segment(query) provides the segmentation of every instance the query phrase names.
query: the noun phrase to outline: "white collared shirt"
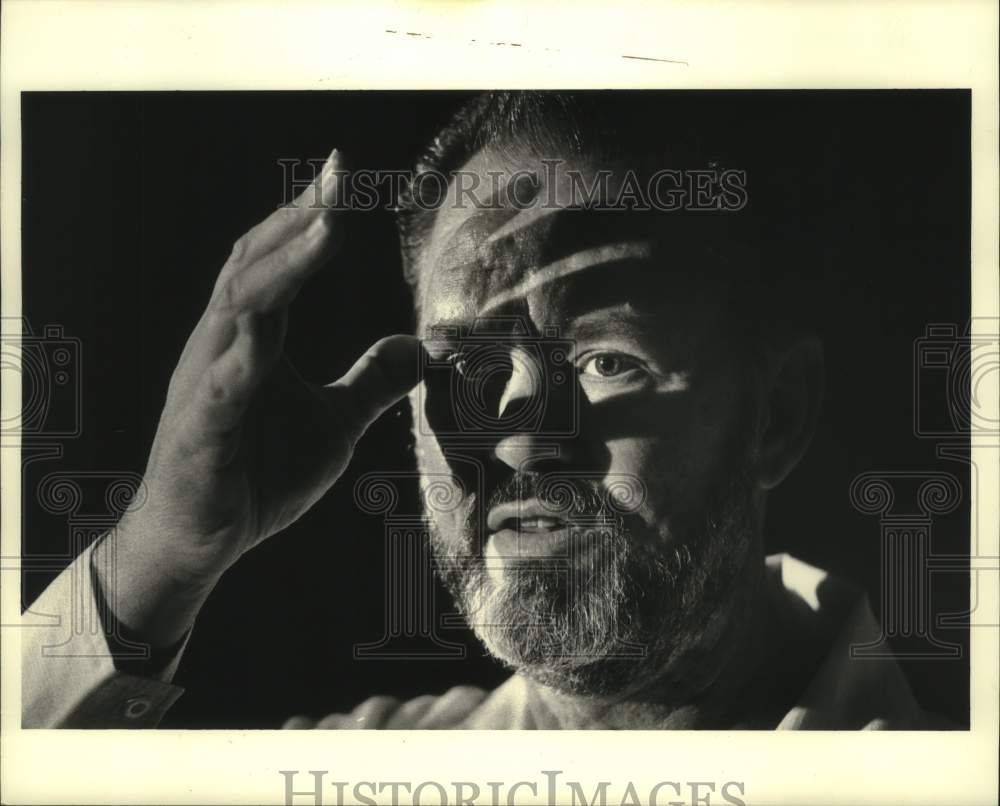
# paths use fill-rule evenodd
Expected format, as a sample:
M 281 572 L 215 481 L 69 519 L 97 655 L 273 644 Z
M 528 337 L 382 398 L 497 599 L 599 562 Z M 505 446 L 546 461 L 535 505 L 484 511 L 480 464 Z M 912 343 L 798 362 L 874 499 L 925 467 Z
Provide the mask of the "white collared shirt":
M 22 635 L 22 727 L 123 728 L 155 727 L 184 690 L 171 682 L 184 646 L 156 676 L 138 676 L 117 670 L 98 619 L 91 565 L 91 548 L 82 554 L 50 584 L 27 612 Z M 822 632 L 830 650 L 795 705 L 779 721 L 775 729 L 826 730 L 865 729 L 942 729 L 955 727 L 923 710 L 916 701 L 899 664 L 892 658 L 853 658 L 851 647 L 876 642 L 881 633 L 864 593 L 784 553 L 767 558 L 769 587 L 781 605 L 812 629 Z M 427 695 L 403 702 L 391 697 L 372 697 L 347 714 L 334 714 L 319 720 L 294 716 L 285 723 L 285 728 L 394 729 L 545 729 L 558 727 L 529 707 L 531 681 L 516 673 L 492 692 L 469 686 L 457 686 L 442 695 Z M 820 596 L 820 587 L 838 591 L 833 598 Z M 40 619 L 53 626 L 38 625 Z

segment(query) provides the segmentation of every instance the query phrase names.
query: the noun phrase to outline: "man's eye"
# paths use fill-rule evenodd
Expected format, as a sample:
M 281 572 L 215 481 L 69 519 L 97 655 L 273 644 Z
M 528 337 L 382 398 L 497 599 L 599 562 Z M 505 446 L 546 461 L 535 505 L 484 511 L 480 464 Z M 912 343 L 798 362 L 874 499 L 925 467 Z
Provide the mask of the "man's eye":
M 589 357 L 584 361 L 579 370 L 582 375 L 601 378 L 610 378 L 619 377 L 631 371 L 640 369 L 639 362 L 622 354 L 612 353 L 600 353 Z

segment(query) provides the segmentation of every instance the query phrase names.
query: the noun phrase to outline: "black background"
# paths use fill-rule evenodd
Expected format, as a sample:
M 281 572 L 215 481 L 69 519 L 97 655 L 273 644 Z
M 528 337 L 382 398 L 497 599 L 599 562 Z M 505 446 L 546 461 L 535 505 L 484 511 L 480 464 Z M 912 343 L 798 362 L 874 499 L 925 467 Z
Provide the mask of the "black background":
M 33 557 L 67 554 L 69 524 L 37 505 L 39 478 L 54 471 L 142 472 L 173 365 L 236 238 L 283 200 L 283 181 L 278 159 L 321 159 L 336 145 L 359 167 L 404 169 L 466 93 L 182 93 L 27 93 L 23 95 L 23 313 L 36 334 L 52 323 L 80 342 L 81 437 L 62 440 L 63 456 L 27 464 L 24 481 L 24 550 L 28 569 Z M 661 127 L 681 120 L 765 147 L 748 173 L 751 199 L 756 182 L 789 192 L 789 228 L 808 233 L 812 247 L 803 260 L 825 332 L 829 383 L 822 420 L 811 451 L 795 474 L 772 496 L 768 516 L 768 545 L 850 578 L 869 590 L 877 611 L 880 587 L 879 519 L 854 510 L 848 492 L 852 479 L 866 471 L 951 472 L 963 483 L 963 506 L 934 522 L 933 551 L 945 554 L 969 553 L 968 465 L 935 457 L 935 442 L 913 434 L 914 342 L 931 322 L 964 325 L 969 315 L 969 93 L 962 91 L 670 93 Z M 288 715 L 345 711 L 372 693 L 404 696 L 440 692 L 456 684 L 494 685 L 506 676 L 463 630 L 441 634 L 468 647 L 466 660 L 352 660 L 352 645 L 381 637 L 384 606 L 382 522 L 358 510 L 352 498 L 353 482 L 366 471 L 412 471 L 408 413 L 400 406 L 370 429 L 344 479 L 298 524 L 251 552 L 224 578 L 201 615 L 175 681 L 188 689 L 164 722 L 165 727 L 277 727 Z M 401 279 L 397 240 L 390 212 L 354 213 L 342 257 L 295 302 L 287 350 L 305 376 L 321 382 L 333 379 L 379 336 L 413 329 L 409 295 Z M 968 721 L 968 630 L 950 629 L 937 635 L 963 646 L 962 659 L 906 662 L 907 671 L 922 701 L 965 725 Z M 961 611 L 968 605 L 968 581 L 961 573 L 933 577 L 933 612 Z M 24 602 L 34 599 L 55 571 L 25 574 Z

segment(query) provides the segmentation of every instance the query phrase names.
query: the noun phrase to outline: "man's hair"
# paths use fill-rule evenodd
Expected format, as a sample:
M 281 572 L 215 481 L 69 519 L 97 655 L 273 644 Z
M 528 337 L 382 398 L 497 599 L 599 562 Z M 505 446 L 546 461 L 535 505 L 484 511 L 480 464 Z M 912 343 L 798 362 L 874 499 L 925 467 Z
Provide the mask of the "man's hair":
M 790 148 L 797 136 L 785 120 L 758 120 L 761 102 L 747 94 L 677 91 L 492 91 L 477 96 L 459 108 L 418 158 L 412 173 L 413 180 L 428 171 L 450 178 L 477 153 L 488 148 L 507 158 L 532 154 L 550 158 L 581 158 L 633 167 L 641 174 L 661 169 L 731 169 L 746 172 L 746 206 L 737 211 L 677 212 L 671 234 L 681 232 L 689 242 L 698 241 L 732 268 L 734 295 L 760 325 L 760 334 L 770 342 L 779 331 L 785 336 L 814 320 L 804 304 L 808 291 L 802 274 L 814 271 L 807 258 L 808 227 L 804 225 L 806 185 L 794 168 L 789 173 Z M 404 275 L 419 306 L 419 257 L 432 229 L 438 209 L 418 196 L 424 183 L 412 181 L 403 188 L 397 207 Z

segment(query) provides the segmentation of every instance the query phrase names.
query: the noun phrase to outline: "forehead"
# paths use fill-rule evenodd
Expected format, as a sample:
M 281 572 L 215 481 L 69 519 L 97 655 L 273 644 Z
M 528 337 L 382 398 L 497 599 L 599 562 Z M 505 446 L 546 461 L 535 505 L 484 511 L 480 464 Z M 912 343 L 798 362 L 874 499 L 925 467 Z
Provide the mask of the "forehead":
M 605 211 L 574 208 L 570 203 L 597 187 L 599 195 L 614 196 L 622 185 L 626 167 L 583 159 L 484 149 L 467 162 L 451 180 L 444 203 L 438 209 L 419 258 L 421 327 L 439 322 L 472 321 L 477 317 L 501 314 L 512 305 L 522 304 L 554 325 L 573 308 L 586 310 L 602 302 L 606 305 L 650 306 L 693 294 L 697 272 L 691 272 L 698 260 L 677 247 L 672 266 L 663 266 L 663 243 L 640 221 L 642 214 L 624 210 Z

